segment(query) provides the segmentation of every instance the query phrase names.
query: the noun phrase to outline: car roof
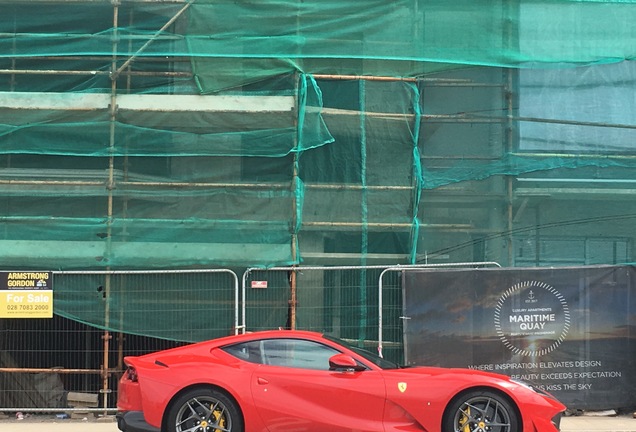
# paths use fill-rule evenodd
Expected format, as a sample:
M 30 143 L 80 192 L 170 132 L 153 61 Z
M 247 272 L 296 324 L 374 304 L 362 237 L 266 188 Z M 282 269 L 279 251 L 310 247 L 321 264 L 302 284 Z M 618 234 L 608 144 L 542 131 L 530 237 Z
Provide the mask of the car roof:
M 195 343 L 177 347 L 154 352 L 139 356 L 127 356 L 126 359 L 132 359 L 136 357 L 141 358 L 151 359 L 171 353 L 174 354 L 182 352 L 188 352 L 199 349 L 207 350 L 226 346 L 238 343 L 247 342 L 252 340 L 282 338 L 291 338 L 308 339 L 316 341 L 324 339 L 322 333 L 312 331 L 288 330 L 268 330 L 252 332 L 247 332 L 243 334 L 233 335 L 202 341 Z
M 233 335 L 211 340 L 211 342 L 216 341 L 216 345 L 225 345 L 229 343 L 235 343 L 252 340 L 268 338 L 306 338 L 315 340 L 323 338 L 323 334 L 319 332 L 302 330 L 296 330 L 281 329 L 277 330 L 266 330 L 251 332 L 247 332 L 243 334 Z

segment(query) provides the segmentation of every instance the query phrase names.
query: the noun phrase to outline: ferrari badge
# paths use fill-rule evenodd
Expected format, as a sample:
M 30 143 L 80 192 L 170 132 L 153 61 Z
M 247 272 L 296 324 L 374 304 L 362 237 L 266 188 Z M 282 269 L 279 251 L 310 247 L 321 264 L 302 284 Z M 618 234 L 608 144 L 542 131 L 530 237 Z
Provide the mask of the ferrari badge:
M 403 382 L 399 382 L 398 384 L 398 388 L 401 393 L 405 392 L 407 388 L 407 383 Z

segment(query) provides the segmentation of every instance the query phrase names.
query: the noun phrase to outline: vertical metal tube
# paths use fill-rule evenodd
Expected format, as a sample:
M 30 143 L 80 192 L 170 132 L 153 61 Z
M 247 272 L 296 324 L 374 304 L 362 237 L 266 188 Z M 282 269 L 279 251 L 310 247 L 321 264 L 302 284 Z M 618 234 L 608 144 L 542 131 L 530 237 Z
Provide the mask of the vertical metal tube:
M 504 155 L 511 153 L 514 145 L 514 114 L 513 73 L 512 69 L 508 68 L 504 70 L 503 78 L 504 80 L 504 99 L 506 111 L 506 127 L 504 137 Z M 513 207 L 513 177 L 509 175 L 506 178 L 506 203 L 507 207 L 506 216 L 507 221 L 506 230 L 507 262 L 508 266 L 514 266 L 513 235 L 513 220 L 514 216 Z M 518 8 L 518 0 L 507 0 L 502 5 L 504 25 L 503 43 L 508 49 L 512 49 L 514 30 L 512 18 Z
M 301 142 L 301 123 L 299 117 L 300 114 L 299 105 L 301 98 L 300 92 L 302 88 L 306 90 L 306 85 L 299 86 L 299 79 L 307 80 L 304 75 L 299 75 L 296 71 L 294 81 L 296 100 L 293 119 L 296 132 L 294 147 L 295 147 L 293 163 L 293 172 L 291 184 L 292 196 L 291 248 L 292 260 L 295 266 L 298 260 L 298 253 L 297 249 L 298 237 L 298 194 L 303 193 L 299 188 L 299 158 Z M 289 277 L 290 291 L 290 295 L 288 312 L 289 314 L 289 326 L 292 330 L 296 329 L 297 295 L 296 272 L 292 270 Z M 303 98 L 306 102 L 306 93 Z M 305 111 L 303 109 L 303 116 Z
M 513 239 L 512 235 L 513 231 L 513 178 L 509 174 L 506 178 L 507 200 L 507 234 L 506 238 L 508 255 L 507 260 L 508 266 L 514 266 Z M 510 153 L 513 145 L 513 122 L 512 118 L 513 114 L 512 77 L 512 72 L 510 69 L 506 69 L 505 77 L 506 81 L 505 87 L 505 99 L 508 119 L 506 125 L 506 141 L 505 145 L 506 153 Z
M 297 295 L 296 277 L 297 275 L 295 269 L 290 272 L 290 291 L 291 289 L 290 298 L 290 306 L 289 310 L 290 316 L 290 329 L 295 330 L 296 328 L 296 317 Z
M 124 346 L 124 342 L 125 338 L 124 334 L 120 331 L 117 336 L 118 345 L 117 348 L 117 370 L 123 370 L 124 366 L 123 358 Z M 129 179 L 129 175 L 128 171 L 129 163 L 127 152 L 124 158 L 124 177 L 123 179 L 126 183 Z M 127 215 L 128 203 L 128 199 L 124 199 L 122 205 L 123 205 L 122 212 L 122 219 L 126 221 Z M 132 74 L 128 74 L 126 78 L 126 86 L 127 94 L 130 94 L 132 83 Z M 120 329 L 121 331 L 124 321 L 124 315 L 123 308 L 120 307 L 119 315 Z M 132 28 L 134 21 L 134 11 L 130 11 L 128 26 Z M 124 292 L 125 287 L 123 282 L 127 279 L 122 279 L 122 284 L 120 294 L 122 297 L 126 294 Z M 132 52 L 132 40 L 128 40 L 128 52 Z M 125 238 L 127 228 L 124 224 L 123 229 L 124 238 Z M 127 136 L 126 141 L 126 150 L 129 141 Z M 110 134 L 114 134 L 114 129 L 112 129 Z M 127 71 L 131 72 L 131 67 L 129 67 Z
M 117 75 L 114 73 L 117 71 L 118 31 L 119 1 L 113 0 L 113 34 L 112 49 L 111 72 L 111 91 L 109 111 L 110 115 L 109 146 L 109 157 L 108 180 L 107 188 L 108 192 L 107 205 L 107 232 L 105 256 L 109 264 L 111 259 L 113 206 L 114 174 L 115 125 L 117 106 Z M 103 406 L 105 415 L 108 406 L 109 382 L 110 375 L 109 368 L 110 341 L 112 337 L 108 329 L 110 325 L 110 303 L 111 281 L 111 273 L 105 274 L 104 295 L 105 306 L 104 317 L 104 325 L 106 329 L 103 336 L 104 343 L 104 347 L 102 371 L 102 378 Z

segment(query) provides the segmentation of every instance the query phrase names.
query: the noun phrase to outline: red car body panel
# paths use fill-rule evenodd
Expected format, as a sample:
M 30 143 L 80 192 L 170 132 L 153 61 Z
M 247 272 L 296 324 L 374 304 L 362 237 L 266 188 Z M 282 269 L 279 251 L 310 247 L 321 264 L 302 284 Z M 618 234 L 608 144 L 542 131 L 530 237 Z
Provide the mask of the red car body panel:
M 146 421 L 152 426 L 160 428 L 164 413 L 171 399 L 184 388 L 204 384 L 210 384 L 224 389 L 231 394 L 244 411 L 243 414 L 246 419 L 246 429 L 248 424 L 247 420 L 257 418 L 250 392 L 250 377 L 258 365 L 241 361 L 215 348 L 216 344 L 208 342 L 165 351 L 140 357 L 126 358 L 126 363 L 135 367 L 138 374 L 138 383 L 131 383 L 124 374 L 120 381 L 119 393 L 140 393 L 140 400 L 130 403 L 128 397 L 124 396 L 126 403 L 120 403 L 121 396 L 118 397 L 118 411 L 143 411 Z M 157 361 L 169 367 L 163 366 L 154 363 Z M 218 358 L 219 353 L 223 359 Z
M 261 365 L 256 371 L 253 378 L 252 393 L 254 401 L 263 423 L 267 425 L 270 432 L 280 432 L 293 430 L 331 432 L 351 431 L 353 425 L 361 432 L 382 430 L 383 413 L 386 396 L 383 377 L 380 371 L 369 371 L 362 373 L 327 372 L 315 370 L 289 369 L 280 367 Z
M 341 346 L 317 333 L 296 331 L 267 331 L 223 338 L 137 357 L 126 357 L 125 362 L 136 370 L 137 382 L 133 382 L 125 373 L 120 380 L 118 406 L 119 412 L 142 411 L 147 424 L 161 429 L 163 418 L 171 400 L 185 388 L 203 385 L 222 388 L 236 401 L 241 411 L 247 432 L 320 431 L 397 432 L 440 431 L 445 408 L 455 396 L 466 390 L 480 388 L 494 390 L 508 397 L 518 408 L 524 432 L 555 432 L 559 430 L 549 421 L 566 407 L 549 396 L 543 395 L 512 381 L 506 376 L 471 370 L 419 367 L 400 369 L 382 369 L 345 347 Z M 300 369 L 251 363 L 235 357 L 218 348 L 237 342 L 270 338 L 304 339 L 332 346 L 368 367 L 365 371 L 336 371 Z
M 524 431 L 541 431 L 552 432 L 558 430 L 551 424 L 550 419 L 566 408 L 559 402 L 529 390 L 510 381 L 505 376 L 463 369 L 453 369 L 418 367 L 409 369 L 388 370 L 385 374 L 385 381 L 387 389 L 387 400 L 411 415 L 424 430 L 430 431 L 439 430 L 444 412 L 448 403 L 454 396 L 471 389 L 480 388 L 494 389 L 508 396 L 520 409 Z M 385 420 L 386 431 L 405 430 L 399 424 L 403 419 L 398 416 L 392 417 L 389 411 Z M 402 392 L 399 388 L 399 383 L 407 383 L 407 388 Z M 535 426 L 537 418 L 547 421 L 538 423 L 540 427 Z M 395 422 L 399 426 L 389 427 Z M 423 430 L 415 428 L 410 430 Z

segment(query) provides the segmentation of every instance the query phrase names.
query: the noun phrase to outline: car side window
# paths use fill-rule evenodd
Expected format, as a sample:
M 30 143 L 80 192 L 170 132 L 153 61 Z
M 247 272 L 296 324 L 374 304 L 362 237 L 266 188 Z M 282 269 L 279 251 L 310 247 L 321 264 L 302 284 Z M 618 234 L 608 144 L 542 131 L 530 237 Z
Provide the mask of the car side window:
M 262 341 L 258 341 L 254 341 L 237 344 L 224 347 L 222 349 L 229 354 L 242 360 L 247 361 L 252 363 L 263 364 L 262 355 Z
M 319 370 L 329 370 L 329 358 L 340 352 L 335 349 L 317 342 L 298 339 L 263 339 L 265 340 L 253 341 L 225 347 L 224 350 L 230 354 L 236 357 L 249 362 L 275 366 Z

